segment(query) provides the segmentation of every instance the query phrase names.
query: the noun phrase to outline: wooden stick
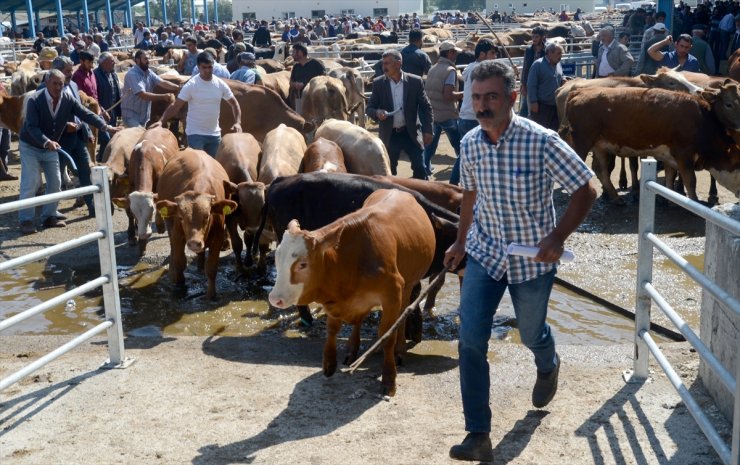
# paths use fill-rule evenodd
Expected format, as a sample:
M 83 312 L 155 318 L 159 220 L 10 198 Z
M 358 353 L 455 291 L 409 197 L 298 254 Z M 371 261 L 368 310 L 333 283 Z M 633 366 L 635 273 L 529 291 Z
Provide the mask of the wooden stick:
M 520 74 L 518 69 L 511 58 L 507 49 L 499 38 L 494 30 L 487 21 L 480 13 L 476 11 L 475 13 L 478 17 L 486 26 L 494 36 L 501 45 L 503 49 L 505 54 L 509 61 L 513 70 L 514 70 L 517 80 L 521 79 L 520 78 Z
M 382 343 L 389 338 L 405 319 L 411 311 L 419 305 L 422 299 L 426 297 L 430 290 L 436 286 L 444 277 L 447 272 L 449 267 L 445 266 L 443 270 L 438 273 L 426 289 L 422 291 L 416 299 L 410 304 L 406 308 L 386 333 L 385 333 L 353 363 L 350 366 L 347 370 L 349 373 L 353 373 L 365 360 L 368 357 L 377 350 Z

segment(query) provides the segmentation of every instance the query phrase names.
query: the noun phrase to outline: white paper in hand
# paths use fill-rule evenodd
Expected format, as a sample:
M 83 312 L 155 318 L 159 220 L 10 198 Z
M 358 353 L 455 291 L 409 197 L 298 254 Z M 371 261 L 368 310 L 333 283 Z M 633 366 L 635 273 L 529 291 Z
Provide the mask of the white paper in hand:
M 402 108 L 399 108 L 395 110 L 390 112 L 386 112 L 386 116 L 392 116 L 401 111 L 402 111 Z
M 539 251 L 539 247 L 533 246 L 525 246 L 520 244 L 514 243 L 510 243 L 507 248 L 507 254 L 510 255 L 522 256 L 532 258 L 536 257 Z M 562 262 L 568 262 L 573 261 L 575 257 L 574 253 L 570 250 L 566 249 L 563 253 L 559 260 Z

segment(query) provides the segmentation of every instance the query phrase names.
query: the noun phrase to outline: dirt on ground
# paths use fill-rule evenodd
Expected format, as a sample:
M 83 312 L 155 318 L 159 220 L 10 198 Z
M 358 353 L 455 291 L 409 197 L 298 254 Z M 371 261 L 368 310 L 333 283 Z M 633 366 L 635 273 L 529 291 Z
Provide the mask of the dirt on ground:
M 326 379 L 321 372 L 322 332 L 270 331 L 252 336 L 222 337 L 216 328 L 211 334 L 188 337 L 126 337 L 124 354 L 135 362 L 125 369 L 97 369 L 107 356 L 105 340 L 94 339 L 0 393 L 0 461 L 4 464 L 244 464 L 450 464 L 448 449 L 464 437 L 455 341 L 425 341 L 412 347 L 399 370 L 398 393 L 393 399 L 380 397 L 380 357 L 376 355 L 354 374 L 340 373 Z M 489 350 L 495 464 L 716 464 L 721 462 L 659 367 L 652 362 L 650 379 L 645 383 L 625 384 L 621 372 L 632 367 L 633 345 L 559 345 L 562 362 L 559 393 L 546 409 L 533 409 L 530 399 L 535 373 L 531 353 L 519 344 L 499 343 Z M 626 308 L 634 308 L 636 256 L 637 203 L 616 206 L 600 201 L 566 246 L 576 252 L 576 262 L 562 266 L 558 276 Z M 0 216 L 0 254 L 6 259 L 92 231 L 96 220 L 86 218 L 86 208 L 72 208 L 72 200 L 61 203 L 60 210 L 69 216 L 68 227 L 21 237 L 15 214 Z M 656 219 L 659 236 L 685 256 L 703 256 L 704 222 L 678 208 L 659 206 Z M 687 343 L 665 343 L 660 346 L 725 439 L 732 433 L 729 423 L 716 410 L 697 377 L 699 358 Z M 0 336 L 0 377 L 6 376 L 70 339 L 63 336 Z M 663 286 L 681 314 L 699 313 L 700 292 L 680 279 L 675 268 L 656 267 L 656 287 Z M 126 246 L 126 218 L 119 210 L 113 216 L 118 266 L 131 266 L 140 260 L 134 247 Z M 83 270 L 97 267 L 95 246 L 55 256 L 48 261 Z M 445 136 L 435 160 L 435 178 L 446 180 L 455 158 Z M 150 242 L 144 262 L 165 267 L 170 247 L 163 235 Z M 18 198 L 18 181 L 0 183 L 0 204 Z M 709 177 L 699 172 L 699 196 L 706 199 Z M 556 209 L 562 215 L 568 195 L 555 191 Z M 720 187 L 720 204 L 737 200 Z M 17 152 L 13 152 L 10 172 L 18 174 Z M 231 266 L 228 250 L 222 254 L 222 266 Z M 410 175 L 408 163 L 402 162 L 400 175 Z M 667 323 L 655 309 L 654 322 Z

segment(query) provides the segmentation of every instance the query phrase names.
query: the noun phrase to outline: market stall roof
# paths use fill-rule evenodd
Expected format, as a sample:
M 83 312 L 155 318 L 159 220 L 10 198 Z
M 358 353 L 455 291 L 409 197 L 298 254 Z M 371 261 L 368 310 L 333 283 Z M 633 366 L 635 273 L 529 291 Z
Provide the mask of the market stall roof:
M 27 0 L 0 0 L 0 11 L 9 12 L 14 10 L 18 12 L 26 12 L 27 8 Z M 45 12 L 56 12 L 57 0 L 33 0 L 33 9 Z M 65 11 L 75 12 L 83 10 L 83 0 L 64 0 L 62 3 L 62 9 Z M 97 9 L 105 10 L 106 4 L 106 0 L 88 0 L 88 11 L 91 12 Z M 110 0 L 111 9 L 119 9 L 123 7 L 127 4 L 126 0 Z M 132 1 L 132 5 L 137 4 L 142 2 Z

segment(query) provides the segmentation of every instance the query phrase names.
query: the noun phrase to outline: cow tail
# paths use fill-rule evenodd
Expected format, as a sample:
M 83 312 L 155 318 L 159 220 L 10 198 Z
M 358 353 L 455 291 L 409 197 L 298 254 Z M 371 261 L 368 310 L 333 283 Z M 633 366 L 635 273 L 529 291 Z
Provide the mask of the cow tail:
M 250 252 L 250 253 L 253 258 L 256 256 L 259 246 L 260 238 L 266 224 L 268 211 L 268 202 L 269 196 L 266 191 L 265 200 L 261 214 L 261 219 L 260 224 L 255 234 Z

